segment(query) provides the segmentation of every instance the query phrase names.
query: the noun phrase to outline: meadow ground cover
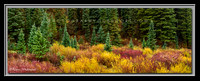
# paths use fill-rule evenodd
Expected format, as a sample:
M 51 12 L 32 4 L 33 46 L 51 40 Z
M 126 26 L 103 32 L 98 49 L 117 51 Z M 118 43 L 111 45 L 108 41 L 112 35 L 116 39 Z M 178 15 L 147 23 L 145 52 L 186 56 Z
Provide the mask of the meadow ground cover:
M 99 44 L 92 46 L 90 46 L 86 49 L 77 49 L 69 47 L 65 47 L 57 42 L 50 47 L 50 51 L 45 55 L 43 60 L 39 60 L 32 54 L 27 52 L 26 54 L 19 54 L 15 51 L 9 50 L 8 53 L 8 73 L 191 73 L 192 64 L 191 55 L 191 49 L 182 48 L 180 49 L 173 49 L 169 48 L 165 49 L 158 48 L 157 50 L 153 51 L 149 48 L 145 48 L 143 49 L 139 47 L 136 46 L 132 49 L 129 48 L 125 46 L 121 47 L 117 47 L 113 46 L 111 52 L 104 51 L 104 44 Z

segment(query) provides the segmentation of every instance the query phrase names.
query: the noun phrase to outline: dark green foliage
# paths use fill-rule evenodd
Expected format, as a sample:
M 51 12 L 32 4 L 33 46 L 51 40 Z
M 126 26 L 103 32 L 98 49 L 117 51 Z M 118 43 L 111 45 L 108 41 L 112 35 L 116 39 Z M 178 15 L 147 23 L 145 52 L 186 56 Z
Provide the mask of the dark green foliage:
M 47 39 L 49 39 L 49 37 L 52 37 L 52 32 L 50 32 L 49 24 L 51 23 L 49 23 L 48 14 L 45 12 L 44 11 L 43 19 L 41 23 L 40 29 L 43 36 L 44 37 Z
M 177 15 L 176 14 L 177 21 L 178 19 L 177 28 L 177 32 L 178 38 L 184 42 L 185 43 L 186 43 L 188 48 L 192 47 L 191 46 L 192 36 L 192 9 L 190 8 L 176 8 L 175 11 Z
M 35 22 L 32 26 L 29 37 L 28 44 L 28 49 L 31 54 L 33 52 L 32 45 L 33 45 L 37 42 L 33 40 L 36 40 L 32 37 L 37 36 L 35 35 L 36 33 L 36 29 Z
M 82 35 L 78 41 L 79 44 L 83 44 L 84 42 L 84 41 L 82 37 Z
M 78 44 L 77 43 L 76 36 L 74 36 L 74 48 L 77 49 L 78 49 Z
M 162 49 L 166 49 L 167 45 L 165 41 L 162 47 Z
M 71 47 L 74 48 L 74 40 L 75 39 L 71 38 Z
M 143 50 L 146 46 L 146 42 L 144 38 L 143 39 L 142 46 Z
M 90 46 L 98 44 L 96 42 L 96 38 L 95 27 L 93 29 L 92 36 L 90 44 Z
M 132 41 L 132 37 L 129 42 L 129 48 L 133 49 L 134 45 Z
M 75 34 L 77 31 L 79 18 L 78 13 L 79 15 L 78 8 L 68 8 L 68 17 L 70 22 L 69 23 L 69 27 L 68 27 L 70 35 L 71 34 Z
M 21 29 L 18 37 L 17 48 L 19 54 L 25 54 L 26 52 L 26 48 L 25 43 L 23 30 Z
M 86 41 L 89 41 L 90 39 L 90 25 L 91 25 L 89 21 L 90 18 L 89 15 L 90 12 L 88 8 L 84 8 L 83 11 L 82 17 L 83 23 L 82 21 L 82 26 L 85 31 L 85 37 Z
M 45 36 L 44 38 L 41 32 L 39 27 L 37 31 L 35 31 L 35 35 L 33 36 L 34 42 L 34 44 L 32 46 L 33 51 L 31 52 L 34 54 L 36 54 L 36 58 L 40 58 L 39 59 L 43 58 L 45 54 L 49 51 L 49 45 L 48 47 L 49 42 L 45 39 Z
M 70 35 L 68 34 L 66 24 L 65 25 L 63 34 L 62 43 L 60 43 L 66 47 L 69 46 L 71 46 Z
M 43 17 L 43 12 L 44 14 L 43 8 L 33 8 L 32 11 L 33 14 L 31 15 L 32 19 L 32 22 L 34 22 L 36 27 L 40 27 L 41 25 L 41 24 Z
M 112 51 L 110 39 L 109 33 L 108 31 L 106 38 L 106 43 L 104 47 L 105 52 L 106 51 L 110 51 L 108 52 Z
M 20 29 L 23 29 L 24 31 L 25 25 L 25 19 L 26 19 L 24 15 L 24 9 L 20 8 L 8 8 L 8 35 L 9 33 L 8 37 L 9 37 L 11 41 L 17 42 L 19 33 L 20 33 Z
M 104 32 L 102 28 L 102 27 L 101 25 L 97 33 L 97 43 L 105 43 L 105 36 Z
M 57 29 L 55 20 L 52 14 L 51 16 L 49 28 L 51 29 L 49 29 L 52 35 L 52 37 L 50 38 L 51 44 L 53 41 L 53 39 L 56 39 L 57 33 Z
M 150 26 L 149 30 L 147 43 L 147 47 L 152 48 L 150 49 L 155 50 L 156 48 L 156 41 L 157 43 L 156 38 L 156 34 L 154 28 L 154 24 L 152 20 L 151 19 L 150 25 L 148 26 Z

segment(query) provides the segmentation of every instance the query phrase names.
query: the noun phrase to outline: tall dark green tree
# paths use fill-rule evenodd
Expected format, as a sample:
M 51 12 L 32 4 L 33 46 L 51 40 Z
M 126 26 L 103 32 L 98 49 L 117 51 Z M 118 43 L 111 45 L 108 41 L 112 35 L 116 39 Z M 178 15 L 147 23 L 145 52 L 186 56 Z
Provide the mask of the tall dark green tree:
M 101 25 L 97 33 L 97 43 L 105 43 L 105 35 L 102 27 Z
M 143 38 L 142 46 L 143 50 L 146 46 L 146 43 L 145 38 Z
M 45 36 L 44 38 L 41 32 L 39 27 L 37 31 L 35 31 L 35 35 L 33 37 L 34 41 L 33 45 L 30 45 L 33 47 L 31 47 L 33 51 L 31 52 L 34 54 L 36 54 L 36 58 L 40 58 L 38 59 L 44 58 L 44 55 L 49 51 L 49 47 L 51 46 L 47 45 L 50 43 L 45 39 Z
M 25 54 L 26 52 L 26 48 L 25 43 L 23 30 L 21 29 L 18 37 L 17 48 L 19 54 Z
M 92 46 L 97 44 L 96 41 L 96 32 L 95 31 L 96 27 L 93 28 L 92 36 L 90 44 Z
M 85 37 L 86 41 L 89 41 L 90 39 L 90 24 L 89 20 L 90 20 L 89 14 L 90 12 L 88 8 L 84 8 L 83 11 L 82 17 L 83 23 L 82 21 L 82 26 L 85 31 Z
M 55 20 L 53 16 L 53 14 L 51 14 L 50 24 L 49 25 L 49 29 L 52 34 L 52 37 L 50 39 L 52 44 L 53 40 L 55 40 L 57 35 L 57 29 Z
M 8 8 L 8 35 L 9 33 L 8 37 L 9 37 L 11 41 L 18 42 L 15 40 L 18 40 L 18 36 L 20 32 L 20 29 L 23 29 L 24 31 L 25 25 L 25 19 L 26 19 L 24 15 L 24 9 L 22 8 Z
M 129 48 L 133 49 L 134 45 L 132 41 L 132 37 L 129 42 Z
M 40 27 L 41 25 L 41 23 L 43 19 L 43 17 L 42 17 L 44 12 L 43 9 L 44 8 L 33 8 L 32 11 L 33 14 L 31 15 L 32 17 L 32 22 L 34 22 L 36 27 Z
M 74 40 L 75 39 L 71 38 L 71 47 L 74 48 Z
M 44 37 L 47 39 L 50 39 L 48 38 L 52 37 L 52 32 L 50 32 L 49 24 L 51 24 L 49 22 L 48 15 L 45 11 L 44 14 L 42 18 L 43 18 L 42 22 L 41 23 L 40 29 L 43 36 Z
M 179 47 L 178 42 L 178 36 L 176 35 L 175 39 L 176 49 L 180 48 Z
M 112 51 L 110 39 L 109 33 L 108 31 L 106 38 L 106 43 L 104 47 L 105 52 L 106 51 L 110 51 L 108 52 Z
M 37 30 L 36 29 L 35 22 L 32 26 L 29 37 L 28 42 L 28 49 L 31 54 L 33 52 L 32 45 L 36 44 L 36 41 L 33 41 L 36 39 L 32 38 L 37 35 L 35 35 Z
M 81 36 L 78 41 L 79 44 L 83 44 L 84 42 L 83 37 Z
M 66 47 L 71 45 L 70 35 L 68 34 L 66 24 L 65 25 L 63 34 L 62 43 L 60 43 Z
M 147 43 L 147 47 L 152 48 L 150 49 L 155 50 L 156 48 L 156 41 L 157 43 L 156 38 L 156 33 L 154 29 L 154 24 L 152 20 L 151 19 L 150 25 L 148 26 L 150 26 L 149 30 Z
M 177 13 L 176 18 L 178 22 L 177 23 L 177 31 L 178 39 L 182 40 L 184 44 L 185 43 L 186 43 L 188 48 L 191 47 L 192 32 L 192 9 L 190 8 L 176 8 L 175 11 L 176 15 Z
M 78 44 L 76 38 L 76 36 L 74 36 L 74 48 L 77 49 L 78 49 Z

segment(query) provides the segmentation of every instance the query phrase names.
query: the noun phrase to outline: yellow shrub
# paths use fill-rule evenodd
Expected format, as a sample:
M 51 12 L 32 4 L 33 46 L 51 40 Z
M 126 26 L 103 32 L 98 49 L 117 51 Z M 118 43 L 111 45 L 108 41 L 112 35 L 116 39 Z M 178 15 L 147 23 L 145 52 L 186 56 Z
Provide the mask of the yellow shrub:
M 59 51 L 60 47 L 60 46 L 58 42 L 57 42 L 53 43 L 53 44 L 50 48 L 50 52 L 53 53 L 57 53 Z
M 60 51 L 59 49 L 60 54 L 65 56 L 66 57 L 70 57 L 76 55 L 76 49 L 74 48 L 68 47 L 60 46 Z
M 112 65 L 112 69 L 113 68 L 115 73 L 135 73 L 134 69 L 133 64 L 130 60 L 126 59 L 122 59 L 117 63 Z
M 61 62 L 61 66 L 60 68 L 66 73 L 109 73 L 108 69 L 107 71 L 106 68 L 103 66 L 99 65 L 96 59 L 97 58 L 94 58 L 90 59 L 85 57 L 81 57 L 81 58 L 74 62 L 70 62 L 66 61 L 62 63 Z
M 134 48 L 134 50 L 138 50 L 142 51 L 143 49 L 142 48 L 138 46 L 134 46 L 133 50 Z
M 162 67 L 159 69 L 160 68 L 156 68 L 156 73 L 169 73 L 169 71 L 166 67 Z
M 99 44 L 97 45 L 93 45 L 90 49 L 94 52 L 99 52 L 104 51 L 104 44 Z
M 98 62 L 100 62 L 100 63 L 109 67 L 111 67 L 113 63 L 115 63 L 120 60 L 120 55 L 112 54 L 114 53 L 110 52 L 104 51 L 104 52 L 100 54 L 100 58 L 98 58 Z
M 144 48 L 143 53 L 144 55 L 153 54 L 153 51 L 149 48 Z
M 187 65 L 183 63 L 179 63 L 175 65 L 170 67 L 170 73 L 191 73 L 191 69 L 192 71 L 191 67 L 190 67 Z

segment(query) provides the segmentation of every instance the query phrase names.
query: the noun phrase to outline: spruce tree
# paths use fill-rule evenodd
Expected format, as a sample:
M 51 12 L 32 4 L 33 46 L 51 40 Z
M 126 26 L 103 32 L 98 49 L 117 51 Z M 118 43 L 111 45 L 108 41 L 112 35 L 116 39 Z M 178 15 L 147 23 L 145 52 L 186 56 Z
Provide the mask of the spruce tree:
M 102 27 L 101 25 L 97 33 L 97 42 L 100 43 L 105 43 L 105 35 Z
M 83 44 L 84 42 L 84 41 L 82 37 L 82 35 L 78 41 L 79 44 Z
M 71 38 L 71 47 L 74 48 L 74 40 L 75 39 Z
M 110 39 L 109 33 L 108 31 L 106 38 L 106 43 L 104 47 L 104 50 L 107 51 L 111 52 L 112 51 Z
M 74 48 L 78 49 L 78 44 L 77 43 L 76 36 L 74 36 Z
M 156 34 L 154 28 L 154 24 L 152 20 L 151 19 L 150 25 L 148 26 L 150 26 L 149 30 L 147 43 L 147 47 L 152 48 L 150 49 L 155 50 L 156 48 L 156 41 L 157 43 L 156 38 Z
M 70 42 L 71 42 L 70 39 L 70 35 L 68 34 L 66 25 L 65 23 L 64 32 L 63 31 L 64 35 L 63 33 L 62 43 L 61 44 L 66 47 L 71 45 Z
M 90 25 L 91 25 L 89 21 L 90 19 L 89 14 L 90 12 L 88 8 L 84 8 L 83 10 L 82 19 L 83 19 L 82 26 L 85 31 L 85 37 L 86 41 L 89 41 L 90 39 Z
M 167 44 L 166 43 L 165 41 L 162 47 L 162 49 L 166 49 Z
M 52 43 L 54 38 L 55 40 L 57 35 L 57 30 L 55 18 L 54 19 L 53 14 L 51 14 L 50 25 L 49 24 L 50 31 L 52 35 L 51 40 L 50 38 L 51 42 Z
M 144 38 L 143 39 L 142 46 L 143 50 L 146 46 L 146 42 Z
M 129 42 L 129 48 L 133 49 L 134 45 L 132 41 L 132 37 Z
M 31 48 L 32 48 L 33 51 L 31 52 L 34 54 L 36 54 L 36 58 L 40 58 L 39 59 L 43 58 L 45 54 L 49 51 L 49 44 L 48 46 L 49 42 L 45 39 L 45 36 L 44 38 L 41 32 L 39 27 L 37 31 L 35 31 L 35 35 L 33 36 L 34 42 L 34 43 Z
M 25 54 L 26 50 L 26 48 L 25 43 L 23 30 L 21 29 L 18 37 L 17 48 L 19 54 Z
M 96 45 L 96 38 L 95 27 L 93 29 L 92 36 L 90 44 L 90 46 L 95 45 Z
M 25 23 L 25 19 L 26 19 L 24 15 L 24 9 L 22 8 L 8 8 L 8 37 L 9 37 L 11 41 L 18 42 L 15 40 L 18 40 L 18 36 L 20 32 L 20 29 L 23 29 L 24 31 Z
M 34 37 L 37 30 L 36 29 L 35 22 L 32 26 L 29 37 L 28 42 L 28 49 L 31 54 L 33 52 L 32 45 L 33 45 L 37 42 L 33 40 L 36 40 L 32 37 Z
M 52 32 L 51 34 L 49 26 L 50 22 L 49 24 L 48 14 L 45 12 L 44 11 L 43 19 L 41 23 L 40 29 L 43 36 L 44 37 L 47 39 L 50 39 L 48 38 L 52 36 Z

